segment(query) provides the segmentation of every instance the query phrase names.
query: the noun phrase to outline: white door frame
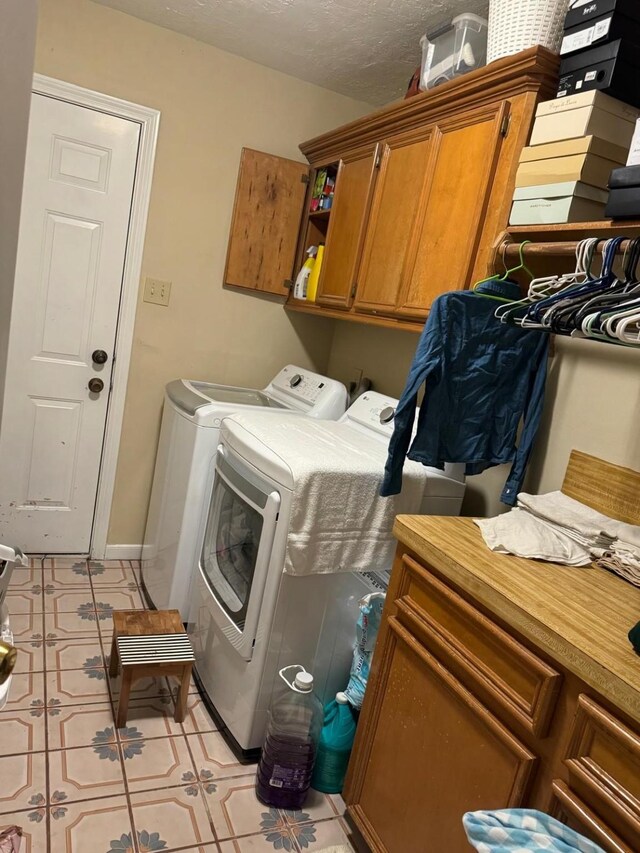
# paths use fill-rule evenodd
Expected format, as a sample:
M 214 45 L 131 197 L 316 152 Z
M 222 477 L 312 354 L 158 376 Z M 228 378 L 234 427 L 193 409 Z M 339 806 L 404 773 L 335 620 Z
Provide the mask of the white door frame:
M 47 96 L 137 122 L 140 126 L 140 138 L 118 318 L 116 339 L 113 357 L 112 386 L 109 399 L 90 549 L 91 557 L 104 560 L 107 546 L 107 536 L 113 496 L 129 369 L 146 228 L 160 115 L 159 111 L 35 73 L 33 83 L 33 93 Z

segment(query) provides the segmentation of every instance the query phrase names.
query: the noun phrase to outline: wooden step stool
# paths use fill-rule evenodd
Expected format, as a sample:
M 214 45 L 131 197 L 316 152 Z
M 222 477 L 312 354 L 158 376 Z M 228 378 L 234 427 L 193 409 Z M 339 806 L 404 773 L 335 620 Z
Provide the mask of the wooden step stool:
M 138 679 L 149 676 L 153 677 L 174 676 L 180 678 L 180 686 L 176 700 L 174 718 L 176 722 L 182 722 L 185 716 L 192 666 L 195 659 L 191 643 L 184 629 L 178 610 L 160 611 L 131 610 L 113 612 L 114 631 L 111 649 L 109 672 L 111 677 L 117 677 L 120 664 L 122 668 L 122 680 L 116 720 L 116 727 L 125 727 L 132 683 Z

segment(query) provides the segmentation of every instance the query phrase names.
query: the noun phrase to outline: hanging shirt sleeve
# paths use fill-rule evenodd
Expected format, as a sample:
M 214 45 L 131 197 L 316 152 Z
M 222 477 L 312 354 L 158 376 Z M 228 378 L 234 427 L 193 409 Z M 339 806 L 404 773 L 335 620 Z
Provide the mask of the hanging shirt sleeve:
M 514 507 L 517 501 L 517 496 L 521 489 L 543 410 L 545 385 L 547 376 L 547 366 L 549 339 L 547 334 L 541 333 L 541 339 L 534 353 L 529 398 L 525 407 L 523 427 L 518 449 L 508 478 L 501 496 L 501 502 Z
M 399 494 L 402 486 L 402 469 L 411 442 L 419 389 L 429 376 L 441 363 L 446 298 L 441 296 L 434 301 L 426 324 L 420 338 L 409 373 L 406 385 L 396 409 L 394 420 L 394 429 L 390 442 L 383 482 L 379 494 L 384 497 Z

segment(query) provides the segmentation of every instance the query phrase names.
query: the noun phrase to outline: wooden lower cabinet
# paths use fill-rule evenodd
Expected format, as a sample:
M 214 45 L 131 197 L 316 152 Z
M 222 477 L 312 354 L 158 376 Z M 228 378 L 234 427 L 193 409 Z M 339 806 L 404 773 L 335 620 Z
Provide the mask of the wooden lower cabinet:
M 515 807 L 521 805 L 536 763 L 535 756 L 468 691 L 422 644 L 420 640 L 395 619 L 391 618 L 383 647 L 379 650 L 382 660 L 377 684 L 379 700 L 374 719 L 369 722 L 370 734 L 368 757 L 360 763 L 360 772 L 350 783 L 358 791 L 358 813 L 367 824 L 369 838 L 375 848 L 393 851 L 429 851 L 433 853 L 469 851 L 461 821 L 452 826 L 447 816 L 470 810 L 495 808 L 505 804 Z M 427 826 L 425 821 L 427 815 L 434 816 Z
M 584 684 L 492 619 L 486 610 L 454 588 L 412 552 L 399 545 L 372 668 L 344 792 L 348 816 L 373 851 L 395 853 L 470 853 L 461 818 L 468 811 L 516 807 L 537 808 L 552 814 L 599 844 L 606 853 L 638 853 L 640 849 L 640 730 L 625 724 L 589 694 Z

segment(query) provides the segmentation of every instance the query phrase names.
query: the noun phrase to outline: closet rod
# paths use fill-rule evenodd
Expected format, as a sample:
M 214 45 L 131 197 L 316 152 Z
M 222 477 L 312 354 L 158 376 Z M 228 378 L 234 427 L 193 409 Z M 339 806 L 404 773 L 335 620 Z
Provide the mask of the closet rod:
M 551 242 L 529 242 L 524 245 L 523 250 L 524 254 L 530 256 L 575 256 L 578 241 L 573 241 Z M 520 242 L 504 242 L 498 250 L 503 259 L 512 258 L 518 258 L 520 251 Z M 628 239 L 622 242 L 618 249 L 618 253 L 623 253 L 628 247 L 631 241 Z M 604 237 L 598 244 L 596 248 L 596 252 L 601 253 L 606 241 Z

